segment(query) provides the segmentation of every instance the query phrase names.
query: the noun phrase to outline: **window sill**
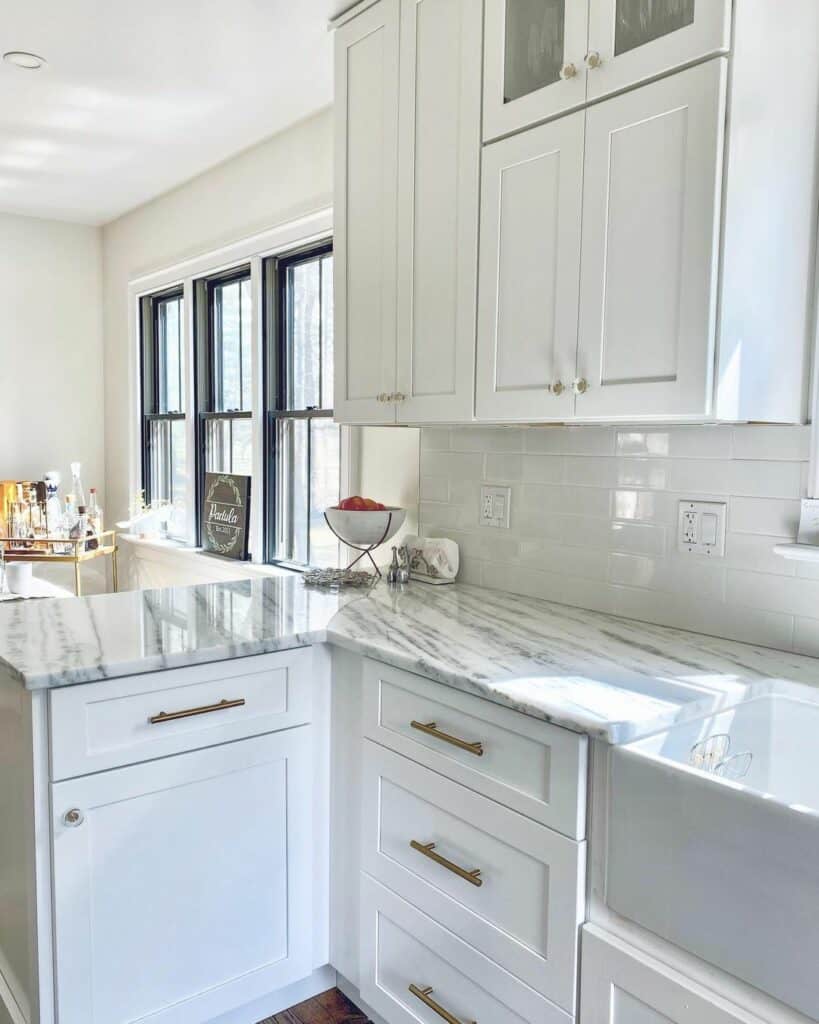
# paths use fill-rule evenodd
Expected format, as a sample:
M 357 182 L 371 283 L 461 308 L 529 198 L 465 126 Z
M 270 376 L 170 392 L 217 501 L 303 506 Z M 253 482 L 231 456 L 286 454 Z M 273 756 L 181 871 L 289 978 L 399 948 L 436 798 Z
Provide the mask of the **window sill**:
M 132 549 L 131 553 L 132 557 L 155 562 L 185 564 L 200 571 L 205 571 L 217 578 L 233 579 L 272 576 L 293 575 L 296 571 L 279 566 L 223 558 L 179 541 L 156 538 L 148 539 L 129 534 L 119 534 L 117 539 L 122 544 Z

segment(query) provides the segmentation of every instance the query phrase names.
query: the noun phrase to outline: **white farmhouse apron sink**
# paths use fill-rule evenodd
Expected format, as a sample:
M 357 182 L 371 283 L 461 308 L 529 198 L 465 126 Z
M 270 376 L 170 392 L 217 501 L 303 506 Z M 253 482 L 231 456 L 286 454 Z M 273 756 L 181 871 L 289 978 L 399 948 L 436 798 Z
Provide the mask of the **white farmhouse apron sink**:
M 819 701 L 819 694 L 808 688 L 785 686 L 728 710 L 672 728 L 612 751 L 607 903 L 615 911 L 770 994 L 815 1019 L 819 1019 Z

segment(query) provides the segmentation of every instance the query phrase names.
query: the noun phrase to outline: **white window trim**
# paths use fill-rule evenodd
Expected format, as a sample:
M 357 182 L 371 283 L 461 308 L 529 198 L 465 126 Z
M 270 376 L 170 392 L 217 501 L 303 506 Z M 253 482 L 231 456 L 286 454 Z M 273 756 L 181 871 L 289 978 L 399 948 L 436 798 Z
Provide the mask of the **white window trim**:
M 263 524 L 264 415 L 262 370 L 263 334 L 262 301 L 263 291 L 262 266 L 264 258 L 281 254 L 294 248 L 332 238 L 333 220 L 331 208 L 325 208 L 211 251 L 136 277 L 128 283 L 129 337 L 131 356 L 129 363 L 129 495 L 135 494 L 142 486 L 141 417 L 140 300 L 145 296 L 181 283 L 183 288 L 185 311 L 183 335 L 186 391 L 186 457 L 188 473 L 188 487 L 186 495 L 187 527 L 186 543 L 193 546 L 195 538 L 195 433 L 196 411 L 194 407 L 194 280 L 228 271 L 243 264 L 250 264 L 253 305 L 252 322 L 252 455 L 254 486 L 251 501 L 250 544 L 254 564 L 264 561 Z M 342 431 L 341 493 L 350 477 L 351 441 L 347 431 Z

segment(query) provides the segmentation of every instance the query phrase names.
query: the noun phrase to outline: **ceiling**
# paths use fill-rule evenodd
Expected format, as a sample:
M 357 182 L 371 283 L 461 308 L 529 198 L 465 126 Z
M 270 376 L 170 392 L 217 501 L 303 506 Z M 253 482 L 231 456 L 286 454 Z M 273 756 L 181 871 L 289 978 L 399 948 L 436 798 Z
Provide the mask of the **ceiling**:
M 43 0 L 36 2 L 8 1 L 0 19 L 0 53 L 20 49 L 42 55 L 49 63 L 39 71 L 24 70 L 0 61 L 0 211 L 97 224 L 104 223 L 322 108 L 332 102 L 332 36 L 327 30 L 327 19 L 352 5 L 350 0 L 143 0 Z

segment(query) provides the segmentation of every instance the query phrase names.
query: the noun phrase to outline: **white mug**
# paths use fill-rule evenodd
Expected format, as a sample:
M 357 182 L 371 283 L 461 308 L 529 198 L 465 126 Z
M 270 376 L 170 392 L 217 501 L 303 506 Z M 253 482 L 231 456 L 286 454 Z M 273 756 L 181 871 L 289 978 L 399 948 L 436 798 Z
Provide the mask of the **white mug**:
M 30 596 L 32 587 L 32 563 L 22 562 L 20 563 L 6 563 L 6 580 L 9 591 L 23 598 L 27 598 Z

